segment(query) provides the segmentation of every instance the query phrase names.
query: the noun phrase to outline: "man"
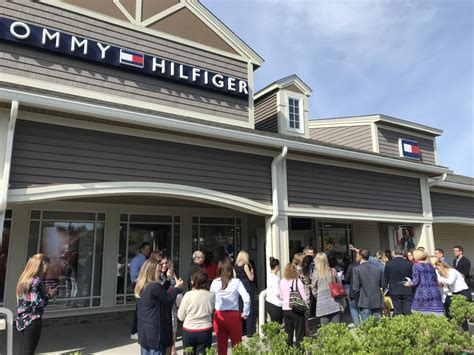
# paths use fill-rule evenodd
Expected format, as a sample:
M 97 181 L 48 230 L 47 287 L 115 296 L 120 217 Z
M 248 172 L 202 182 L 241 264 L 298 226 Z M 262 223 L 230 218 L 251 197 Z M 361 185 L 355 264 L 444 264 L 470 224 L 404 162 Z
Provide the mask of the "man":
M 192 289 L 191 280 L 191 273 L 195 270 L 203 267 L 205 259 L 205 255 L 202 251 L 196 250 L 192 255 L 192 263 L 189 269 L 188 276 L 188 289 L 190 290 Z
M 439 248 L 436 248 L 434 254 L 436 258 L 438 258 L 439 261 L 442 261 L 446 263 L 449 263 L 448 259 L 445 257 L 444 250 Z
M 456 246 L 455 246 L 453 250 L 455 259 L 453 261 L 453 267 L 460 272 L 464 276 L 466 284 L 470 287 L 471 286 L 470 281 L 470 275 L 471 263 L 469 259 L 463 255 L 463 250 L 462 246 L 458 245 Z
M 394 309 L 394 316 L 399 315 L 410 315 L 413 297 L 412 288 L 404 286 L 404 282 L 408 281 L 407 278 L 412 278 L 412 270 L 413 264 L 403 257 L 404 251 L 403 246 L 397 245 L 394 249 L 394 255 L 393 259 L 388 261 L 385 266 L 384 277 L 384 286 L 388 287 L 390 296 L 392 300 Z
M 130 276 L 132 287 L 132 291 L 134 288 L 137 281 L 140 270 L 143 265 L 149 256 L 151 251 L 151 245 L 147 242 L 143 242 L 139 248 L 139 253 L 131 260 L 129 268 L 130 272 Z M 131 336 L 131 340 L 138 340 L 137 329 L 137 312 L 135 308 L 134 320 L 132 325 Z
M 359 264 L 358 260 L 357 262 L 351 263 L 348 267 L 346 272 L 344 276 L 344 281 L 343 281 L 347 295 L 348 293 L 349 300 L 349 306 L 354 325 L 357 326 L 361 323 L 361 317 L 358 306 L 358 294 L 354 291 L 353 284 L 354 284 L 353 280 L 354 270 Z M 357 255 L 356 259 L 359 260 L 360 259 Z
M 305 247 L 303 251 L 304 255 L 304 256 L 308 256 L 308 255 L 313 257 L 314 259 L 315 255 L 315 251 L 313 247 L 312 246 L 308 246 L 306 247 Z
M 358 266 L 353 269 L 353 289 L 356 294 L 358 294 L 358 304 L 362 321 L 367 320 L 371 315 L 380 320 L 381 314 L 381 310 L 384 306 L 382 293 L 380 289 L 382 285 L 382 270 L 377 266 L 368 262 L 370 254 L 369 249 L 361 248 L 357 255 Z

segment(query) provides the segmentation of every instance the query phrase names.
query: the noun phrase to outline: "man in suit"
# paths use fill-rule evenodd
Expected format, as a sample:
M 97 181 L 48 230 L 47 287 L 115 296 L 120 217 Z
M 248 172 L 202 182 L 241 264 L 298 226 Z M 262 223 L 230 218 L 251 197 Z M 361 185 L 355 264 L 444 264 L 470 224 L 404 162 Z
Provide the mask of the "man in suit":
M 362 321 L 364 321 L 371 316 L 375 316 L 378 320 L 381 316 L 381 310 L 384 306 L 383 301 L 383 297 L 381 292 L 382 280 L 382 270 L 374 264 L 368 262 L 370 254 L 369 249 L 361 248 L 357 255 L 357 260 L 359 261 L 359 265 L 353 269 L 353 288 L 354 292 L 359 294 L 358 301 L 358 305 Z
M 463 255 L 463 250 L 462 246 L 458 245 L 456 246 L 455 246 L 453 250 L 454 254 L 453 267 L 460 272 L 464 276 L 466 284 L 470 287 L 471 286 L 470 281 L 470 275 L 471 263 L 469 259 Z
M 399 315 L 410 315 L 413 297 L 412 288 L 404 286 L 404 283 L 408 280 L 405 278 L 412 278 L 412 270 L 413 264 L 403 257 L 404 251 L 402 245 L 396 245 L 394 251 L 395 257 L 386 263 L 384 273 L 384 286 L 388 287 L 390 296 L 392 300 L 394 308 L 394 316 Z

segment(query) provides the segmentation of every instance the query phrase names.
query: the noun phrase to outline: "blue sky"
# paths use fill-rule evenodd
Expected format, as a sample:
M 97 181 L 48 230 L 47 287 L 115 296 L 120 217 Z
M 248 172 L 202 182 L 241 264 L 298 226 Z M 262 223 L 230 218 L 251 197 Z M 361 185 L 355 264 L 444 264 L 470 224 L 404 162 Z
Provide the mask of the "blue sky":
M 425 1 L 421 0 L 344 0 L 201 0 L 201 2 L 266 60 L 254 75 L 257 90 L 277 79 L 295 73 L 314 90 L 310 100 L 310 115 L 311 119 L 380 113 L 442 129 L 444 133 L 437 141 L 439 162 L 460 174 L 474 176 L 474 111 L 473 107 L 474 63 L 474 1 L 462 0 Z

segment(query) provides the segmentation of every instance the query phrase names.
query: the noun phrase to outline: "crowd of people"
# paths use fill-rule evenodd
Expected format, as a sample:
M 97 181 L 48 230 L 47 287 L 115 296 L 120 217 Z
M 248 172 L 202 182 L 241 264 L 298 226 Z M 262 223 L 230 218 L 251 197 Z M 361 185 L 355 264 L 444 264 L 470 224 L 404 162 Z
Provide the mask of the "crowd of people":
M 292 261 L 283 267 L 282 279 L 280 261 L 272 256 L 269 260 L 270 272 L 267 276 L 267 291 L 265 308 L 270 320 L 282 324 L 287 335 L 287 344 L 298 346 L 304 337 L 310 335 L 308 318 L 316 316 L 321 326 L 342 321 L 344 311 L 348 306 L 355 327 L 371 317 L 406 315 L 416 312 L 448 317 L 452 295 L 461 295 L 472 301 L 470 286 L 470 260 L 465 257 L 461 246 L 455 246 L 453 263 L 449 265 L 442 249 L 437 249 L 432 257 L 422 246 L 408 251 L 397 245 L 393 251 L 378 252 L 373 257 L 367 248 L 358 249 L 351 245 L 350 249 L 355 255 L 346 255 L 341 262 L 334 257 L 307 247 L 294 255 Z M 175 348 L 178 320 L 182 322 L 182 339 L 184 348 L 192 348 L 194 354 L 201 354 L 212 345 L 212 333 L 216 333 L 218 354 L 227 354 L 228 340 L 233 346 L 241 342 L 243 333 L 252 338 L 256 331 L 256 309 L 255 298 L 257 289 L 255 268 L 246 251 L 240 251 L 234 261 L 228 254 L 215 259 L 211 253 L 194 252 L 188 278 L 188 290 L 183 297 L 184 280 L 175 274 L 170 257 L 159 251 L 151 251 L 150 243 L 142 243 L 137 254 L 130 262 L 130 276 L 137 301 L 131 337 L 138 340 L 143 355 L 176 354 Z M 43 254 L 36 254 L 30 258 L 17 284 L 16 293 L 18 301 L 17 328 L 23 339 L 23 354 L 34 354 L 41 333 L 43 312 L 48 300 L 57 291 L 53 289 L 45 290 L 42 281 L 48 269 L 49 259 Z

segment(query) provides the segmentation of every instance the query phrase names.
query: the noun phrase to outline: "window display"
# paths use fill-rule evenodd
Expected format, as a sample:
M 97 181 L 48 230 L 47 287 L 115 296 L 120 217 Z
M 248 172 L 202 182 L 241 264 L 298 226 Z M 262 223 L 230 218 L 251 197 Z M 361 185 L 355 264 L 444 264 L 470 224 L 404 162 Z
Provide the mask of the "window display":
M 0 305 L 3 305 L 4 295 L 4 291 L 6 276 L 7 262 L 9 245 L 11 224 L 12 212 L 11 210 L 7 210 L 5 216 L 4 224 L 2 233 L 2 237 L 0 240 Z

